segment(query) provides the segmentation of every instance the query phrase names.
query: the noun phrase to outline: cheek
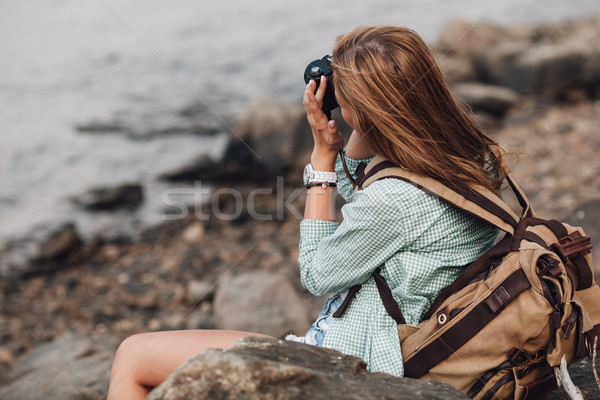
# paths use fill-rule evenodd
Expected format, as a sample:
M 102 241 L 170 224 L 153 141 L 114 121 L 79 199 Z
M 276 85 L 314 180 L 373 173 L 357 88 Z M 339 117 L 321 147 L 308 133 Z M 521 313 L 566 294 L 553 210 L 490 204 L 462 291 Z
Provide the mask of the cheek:
M 353 120 L 352 115 L 348 109 L 344 107 L 341 107 L 341 110 L 342 116 L 345 122 L 353 129 L 355 129 Z

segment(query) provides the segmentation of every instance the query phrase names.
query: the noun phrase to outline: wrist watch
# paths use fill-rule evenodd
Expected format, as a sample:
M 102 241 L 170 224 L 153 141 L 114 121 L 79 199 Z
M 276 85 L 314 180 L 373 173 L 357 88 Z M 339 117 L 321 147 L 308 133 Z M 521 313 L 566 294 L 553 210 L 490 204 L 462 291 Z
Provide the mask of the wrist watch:
M 325 171 L 315 171 L 311 164 L 307 164 L 304 170 L 303 177 L 304 183 L 307 188 L 320 185 L 324 187 L 329 186 L 336 186 L 337 178 L 337 172 Z

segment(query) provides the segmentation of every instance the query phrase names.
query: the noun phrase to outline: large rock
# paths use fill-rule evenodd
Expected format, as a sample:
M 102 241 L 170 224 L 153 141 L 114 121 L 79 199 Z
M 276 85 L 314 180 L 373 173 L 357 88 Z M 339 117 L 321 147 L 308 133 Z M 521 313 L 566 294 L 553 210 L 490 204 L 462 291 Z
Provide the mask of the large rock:
M 336 351 L 293 342 L 272 339 L 244 338 L 228 351 L 208 350 L 186 362 L 160 386 L 153 390 L 147 400 L 222 399 L 270 399 L 274 400 L 293 399 L 309 399 L 320 400 L 345 399 L 352 400 L 387 399 L 436 400 L 469 399 L 462 393 L 446 383 L 399 378 L 384 373 L 369 373 L 364 362 L 358 358 L 344 355 Z
M 286 275 L 282 273 L 272 273 L 261 271 L 253 271 L 233 277 L 227 277 L 222 280 L 217 289 L 214 300 L 214 309 L 217 326 L 222 329 L 237 330 L 267 334 L 276 337 L 282 337 L 290 332 L 302 336 L 308 329 L 310 325 L 306 309 L 296 290 Z
M 87 400 L 104 398 L 108 387 L 111 364 L 117 345 L 117 341 L 112 339 L 94 340 L 84 335 L 69 333 L 53 342 L 42 345 L 33 349 L 23 357 L 15 362 L 13 369 L 8 374 L 4 386 L 0 387 L 0 398 L 4 400 L 43 400 L 50 399 L 73 400 Z
M 143 199 L 143 189 L 141 185 L 136 183 L 124 183 L 111 187 L 103 187 L 93 188 L 81 195 L 74 198 L 73 202 L 78 205 L 89 210 L 112 210 L 124 208 L 127 209 L 133 209 L 139 206 Z
M 456 56 L 441 54 L 436 54 L 436 59 L 446 78 L 451 83 L 468 81 L 472 81 L 476 79 L 475 70 L 473 63 L 470 57 L 460 56 Z
M 18 277 L 38 273 L 51 272 L 61 267 L 66 259 L 77 254 L 80 250 L 82 242 L 74 224 L 70 222 L 58 222 L 33 228 L 31 232 L 21 237 L 9 241 L 0 252 L 0 276 L 9 277 Z
M 264 165 L 268 171 L 278 172 L 287 167 L 295 152 L 293 137 L 297 126 L 304 116 L 304 112 L 300 104 L 289 105 L 275 99 L 254 99 L 248 103 L 234 124 L 234 131 L 238 138 L 246 142 L 244 147 L 249 147 L 245 150 L 250 151 L 257 161 Z
M 505 87 L 474 82 L 466 82 L 455 85 L 454 89 L 457 95 L 473 108 L 474 112 L 483 111 L 499 116 L 503 115 L 508 109 L 517 104 L 520 99 L 520 95 L 515 91 Z
M 498 82 L 526 94 L 531 93 L 547 95 L 558 98 L 570 89 L 583 87 L 583 74 L 586 55 L 583 49 L 564 44 L 548 44 L 533 47 L 521 55 L 515 60 L 512 73 L 505 75 Z
M 304 165 L 309 162 L 313 144 L 312 134 L 301 103 L 290 105 L 275 99 L 255 99 L 250 102 L 236 120 L 224 153 L 220 159 L 201 157 L 177 169 L 162 174 L 160 178 L 167 181 L 201 181 L 227 185 L 252 182 L 260 184 L 266 181 L 272 182 L 276 176 L 300 178 Z M 339 108 L 331 113 L 347 140 L 352 129 L 343 121 Z
M 596 95 L 600 79 L 598 71 L 600 48 L 597 38 L 600 32 L 597 19 L 576 23 L 564 23 L 529 28 L 513 27 L 505 29 L 504 33 L 495 39 L 488 37 L 472 37 L 471 33 L 465 36 L 476 43 L 469 43 L 468 50 L 462 53 L 473 62 L 477 76 L 484 81 L 508 87 L 521 93 L 547 96 L 559 99 L 579 99 L 583 93 L 592 97 Z
M 472 21 L 459 20 L 455 19 L 448 22 L 443 28 L 440 34 L 436 47 L 439 52 L 443 54 L 455 54 L 465 56 L 469 56 L 484 50 L 493 44 L 499 41 L 506 36 L 506 28 L 491 24 L 481 23 L 475 23 Z
M 591 98 L 600 98 L 600 50 L 590 56 L 586 61 L 586 64 L 584 68 L 584 76 L 583 76 L 586 87 L 587 94 Z
M 301 154 L 305 154 L 307 146 L 312 148 L 312 137 L 309 129 L 306 135 L 306 126 L 304 113 L 301 104 L 289 105 L 275 99 L 256 99 L 251 101 L 241 113 L 234 123 L 226 150 L 220 160 L 203 157 L 177 170 L 163 174 L 161 178 L 170 181 L 199 181 L 215 182 L 221 184 L 229 184 L 252 181 L 258 183 L 279 175 L 284 175 L 295 166 L 297 157 Z M 311 140 L 300 140 L 298 136 L 306 137 Z
M 597 221 L 600 221 L 600 199 L 595 199 L 583 203 L 576 206 L 571 213 L 569 213 L 565 221 L 569 224 L 575 226 L 581 226 L 589 237 L 592 239 L 594 268 L 595 280 L 600 283 L 600 249 L 600 226 Z
M 522 54 L 526 53 L 531 48 L 531 42 L 524 40 L 506 40 L 489 47 L 473 55 L 473 63 L 477 75 L 482 81 L 500 84 L 512 78 L 515 63 L 517 58 Z

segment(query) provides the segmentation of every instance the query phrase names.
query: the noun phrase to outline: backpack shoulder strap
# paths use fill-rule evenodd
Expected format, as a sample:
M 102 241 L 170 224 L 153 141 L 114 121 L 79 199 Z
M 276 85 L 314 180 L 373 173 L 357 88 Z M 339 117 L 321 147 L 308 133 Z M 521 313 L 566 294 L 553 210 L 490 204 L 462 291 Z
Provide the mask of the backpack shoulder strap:
M 521 218 L 513 211 L 496 194 L 481 186 L 464 186 L 460 187 L 444 184 L 432 178 L 420 175 L 403 168 L 378 155 L 374 157 L 364 169 L 356 181 L 358 188 L 363 189 L 378 180 L 391 177 L 403 180 L 438 198 L 490 223 L 503 231 L 513 235 L 516 227 Z M 527 199 L 514 178 L 506 168 L 509 183 L 523 208 L 523 214 L 532 215 L 531 208 Z

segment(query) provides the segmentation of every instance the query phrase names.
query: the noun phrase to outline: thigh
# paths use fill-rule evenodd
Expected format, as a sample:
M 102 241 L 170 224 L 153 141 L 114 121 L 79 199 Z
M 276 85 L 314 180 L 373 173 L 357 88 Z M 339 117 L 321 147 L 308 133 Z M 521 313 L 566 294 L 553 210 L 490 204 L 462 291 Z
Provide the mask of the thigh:
M 230 348 L 236 341 L 244 337 L 269 337 L 265 335 L 236 331 L 202 330 L 187 330 L 183 331 L 170 331 L 139 334 L 127 339 L 127 344 L 129 356 L 134 358 L 129 360 L 129 364 L 139 383 L 151 387 L 159 385 L 178 367 L 188 358 L 196 355 L 209 348 L 224 349 Z

